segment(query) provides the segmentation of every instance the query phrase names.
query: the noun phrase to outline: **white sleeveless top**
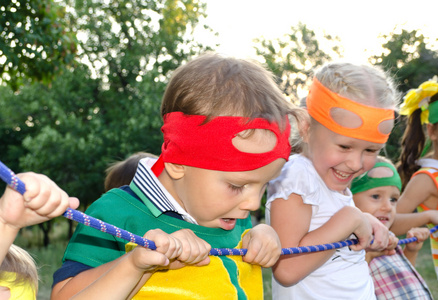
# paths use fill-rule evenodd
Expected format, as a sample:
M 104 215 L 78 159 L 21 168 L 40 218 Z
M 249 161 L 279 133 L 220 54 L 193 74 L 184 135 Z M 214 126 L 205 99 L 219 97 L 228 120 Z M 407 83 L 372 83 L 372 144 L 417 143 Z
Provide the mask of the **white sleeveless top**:
M 333 256 L 320 267 L 298 283 L 289 287 L 285 287 L 278 283 L 273 276 L 272 283 L 273 299 L 316 299 L 320 300 L 327 299 L 375 299 L 374 286 L 365 257 L 365 251 L 352 251 L 347 247 L 337 249 Z M 335 191 L 329 190 L 313 166 L 310 160 L 300 154 L 291 156 L 283 168 L 280 176 L 270 182 L 267 189 L 268 195 L 266 207 L 266 222 L 270 225 L 270 205 L 275 199 L 280 198 L 287 200 L 290 194 L 294 193 L 301 196 L 305 204 L 312 205 L 312 217 L 309 231 L 315 230 L 324 224 L 339 210 L 345 206 L 354 206 L 351 192 L 347 188 L 347 196 Z

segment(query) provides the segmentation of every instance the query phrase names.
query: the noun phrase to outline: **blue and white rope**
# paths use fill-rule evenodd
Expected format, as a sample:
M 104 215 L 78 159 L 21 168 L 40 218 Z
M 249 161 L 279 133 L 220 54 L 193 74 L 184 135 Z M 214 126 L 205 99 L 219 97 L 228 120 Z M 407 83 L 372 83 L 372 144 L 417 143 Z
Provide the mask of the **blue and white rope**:
M 117 237 L 134 243 L 150 249 L 155 250 L 156 246 L 154 242 L 117 227 L 73 209 L 69 208 L 64 212 L 63 216 L 67 218 Z M 303 253 L 316 252 L 335 249 L 353 245 L 358 243 L 358 239 L 353 239 L 334 243 L 309 246 L 282 248 L 281 255 L 299 254 Z M 15 173 L 0 161 L 0 178 L 12 188 L 21 194 L 24 194 L 26 190 L 25 185 L 15 174 Z M 209 255 L 217 256 L 234 255 L 238 255 L 242 256 L 246 254 L 247 249 L 226 248 L 214 248 L 210 250 Z M 416 237 L 399 240 L 398 244 L 400 245 L 410 243 L 417 241 Z M 438 230 L 438 225 L 430 229 L 431 234 Z

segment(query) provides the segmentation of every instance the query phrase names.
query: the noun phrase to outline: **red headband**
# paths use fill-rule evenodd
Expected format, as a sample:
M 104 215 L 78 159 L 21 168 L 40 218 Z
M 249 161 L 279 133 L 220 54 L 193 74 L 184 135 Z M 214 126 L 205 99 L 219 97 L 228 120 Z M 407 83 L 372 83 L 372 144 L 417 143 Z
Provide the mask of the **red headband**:
M 212 170 L 227 171 L 245 171 L 257 169 L 270 163 L 279 158 L 284 158 L 287 162 L 291 149 L 289 142 L 290 126 L 289 122 L 286 122 L 287 127 L 282 133 L 277 123 L 271 123 L 265 119 L 259 118 L 254 119 L 246 123 L 249 119 L 240 117 L 230 116 L 221 116 L 215 117 L 205 124 L 206 116 L 196 115 L 186 115 L 181 112 L 168 113 L 164 117 L 164 124 L 161 129 L 163 133 L 164 141 L 159 159 L 152 168 L 156 176 L 160 174 L 164 168 L 164 162 L 167 162 Z M 232 139 L 239 133 L 248 129 L 265 129 L 269 130 L 275 134 L 277 138 L 277 144 L 272 150 L 264 153 L 248 153 L 240 151 L 233 146 Z

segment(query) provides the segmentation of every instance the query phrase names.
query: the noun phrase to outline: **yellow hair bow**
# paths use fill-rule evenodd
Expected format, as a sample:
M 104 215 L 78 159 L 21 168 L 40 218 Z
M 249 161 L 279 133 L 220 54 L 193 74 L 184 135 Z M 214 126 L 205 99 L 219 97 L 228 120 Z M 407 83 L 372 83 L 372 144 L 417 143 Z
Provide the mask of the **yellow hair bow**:
M 418 109 L 422 109 L 421 118 L 421 124 L 429 123 L 428 116 L 429 118 L 429 101 L 430 97 L 438 93 L 438 87 L 437 76 L 434 76 L 432 79 L 423 83 L 416 89 L 412 89 L 408 91 L 404 98 L 404 101 L 400 108 L 400 114 L 409 116 Z

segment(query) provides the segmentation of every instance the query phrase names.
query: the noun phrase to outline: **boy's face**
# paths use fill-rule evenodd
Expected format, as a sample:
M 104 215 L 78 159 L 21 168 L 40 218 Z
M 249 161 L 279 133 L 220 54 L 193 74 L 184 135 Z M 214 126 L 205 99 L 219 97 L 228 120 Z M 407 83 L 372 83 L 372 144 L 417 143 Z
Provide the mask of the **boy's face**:
M 235 172 L 218 171 L 178 165 L 180 174 L 178 179 L 171 170 L 170 175 L 173 179 L 171 185 L 164 185 L 180 205 L 202 226 L 213 228 L 221 228 L 225 230 L 232 230 L 235 226 L 237 219 L 246 219 L 250 212 L 258 209 L 268 182 L 278 176 L 285 162 L 281 157 L 268 164 L 255 170 Z M 242 138 L 236 137 L 233 141 L 233 145 L 241 151 L 252 153 L 265 153 L 274 147 L 276 143 L 276 136 L 256 129 L 249 138 Z
M 390 228 L 395 219 L 396 211 L 396 206 L 398 199 L 400 196 L 400 192 L 398 188 L 394 186 L 381 186 L 383 187 L 378 187 L 367 190 L 366 191 L 354 194 L 353 197 L 355 204 L 361 211 L 366 212 L 371 214 L 381 221 L 387 228 Z M 377 171 L 372 173 L 373 177 L 388 177 L 387 173 L 384 173 L 387 175 L 378 176 L 383 172 L 387 172 L 388 168 L 376 168 L 370 171 Z

